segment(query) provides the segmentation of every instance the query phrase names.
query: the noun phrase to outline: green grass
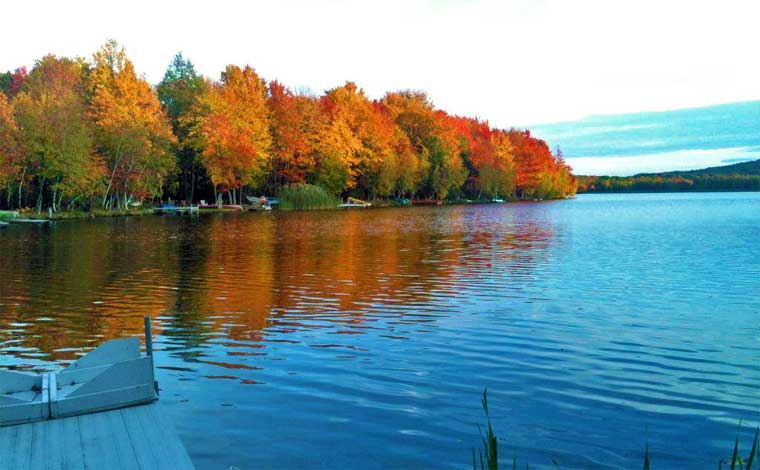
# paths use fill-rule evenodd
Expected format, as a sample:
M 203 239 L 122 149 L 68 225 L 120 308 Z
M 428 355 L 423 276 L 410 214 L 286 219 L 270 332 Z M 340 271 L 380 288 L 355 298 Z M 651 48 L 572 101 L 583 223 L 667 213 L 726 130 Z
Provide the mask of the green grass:
M 473 470 L 498 470 L 499 466 L 498 455 L 498 440 L 491 423 L 488 407 L 487 390 L 486 388 L 480 401 L 486 417 L 486 431 L 485 436 L 479 426 L 483 448 L 477 451 L 473 448 L 472 455 Z M 730 460 L 721 459 L 718 463 L 718 470 L 760 470 L 760 426 L 756 428 L 750 451 L 746 459 L 741 458 L 740 441 L 741 421 L 737 432 Z M 651 462 L 648 441 L 645 446 L 643 466 L 643 470 L 650 470 Z M 517 470 L 518 461 L 515 455 L 512 460 L 512 469 Z M 560 469 L 560 465 L 555 459 L 551 459 L 555 468 Z M 531 467 L 527 464 L 526 470 Z
M 481 400 L 481 404 L 485 413 L 487 421 L 487 428 L 485 436 L 481 430 L 481 437 L 484 449 L 478 450 L 478 459 L 476 459 L 476 452 L 473 448 L 473 470 L 498 470 L 498 445 L 497 438 L 492 427 L 488 408 L 487 393 L 487 388 L 485 388 Z M 517 464 L 515 459 L 514 465 Z
M 302 210 L 325 209 L 332 209 L 336 208 L 340 202 L 337 198 L 329 193 L 319 186 L 308 184 L 301 184 L 297 185 L 290 185 L 281 189 L 277 195 L 280 201 L 279 208 L 285 210 Z

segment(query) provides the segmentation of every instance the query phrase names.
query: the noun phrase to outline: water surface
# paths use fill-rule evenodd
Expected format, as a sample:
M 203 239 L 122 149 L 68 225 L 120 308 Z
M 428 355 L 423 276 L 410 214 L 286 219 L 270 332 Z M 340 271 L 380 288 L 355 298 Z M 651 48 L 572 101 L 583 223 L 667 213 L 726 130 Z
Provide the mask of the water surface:
M 47 227 L 14 226 L 0 232 L 0 367 L 40 370 L 56 369 L 106 339 L 142 333 L 142 315 L 152 314 L 161 398 L 198 468 L 469 468 L 472 448 L 479 444 L 480 394 L 488 386 L 492 418 L 505 457 L 514 454 L 535 468 L 552 468 L 552 457 L 569 469 L 640 468 L 647 438 L 656 468 L 711 468 L 730 451 L 738 420 L 756 424 L 760 402 L 760 193 L 584 195 L 569 201 L 496 205 L 292 213 L 202 215 L 194 218 L 165 216 L 61 222 Z

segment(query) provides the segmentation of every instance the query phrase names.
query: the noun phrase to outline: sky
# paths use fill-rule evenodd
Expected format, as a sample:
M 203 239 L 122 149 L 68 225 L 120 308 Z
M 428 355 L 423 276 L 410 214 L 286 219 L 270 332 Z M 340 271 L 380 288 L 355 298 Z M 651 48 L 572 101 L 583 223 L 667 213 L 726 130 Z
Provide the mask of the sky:
M 276 79 L 293 88 L 306 89 L 319 93 L 351 79 L 375 99 L 388 90 L 420 89 L 428 92 L 436 106 L 455 114 L 479 117 L 498 127 L 525 126 L 578 119 L 590 115 L 674 109 L 760 98 L 760 63 L 757 54 L 760 1 L 600 0 L 390 0 L 370 2 L 327 0 L 233 1 L 133 0 L 128 2 L 39 0 L 4 4 L 0 43 L 0 71 L 28 65 L 47 53 L 88 57 L 110 37 L 125 46 L 136 67 L 151 83 L 157 83 L 175 53 L 181 50 L 204 75 L 217 78 L 226 64 L 251 65 L 266 79 Z

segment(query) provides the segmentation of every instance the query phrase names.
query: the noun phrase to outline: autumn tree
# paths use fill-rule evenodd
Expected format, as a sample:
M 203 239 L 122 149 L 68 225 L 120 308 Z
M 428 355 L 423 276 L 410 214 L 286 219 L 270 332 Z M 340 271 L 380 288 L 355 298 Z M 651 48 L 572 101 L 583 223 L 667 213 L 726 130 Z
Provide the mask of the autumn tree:
M 37 177 L 37 210 L 41 211 L 47 188 L 51 189 L 50 204 L 53 211 L 58 210 L 63 199 L 68 196 L 74 200 L 94 193 L 101 174 L 99 162 L 94 156 L 90 122 L 87 116 L 86 88 L 85 79 L 87 67 L 83 61 L 57 57 L 50 55 L 38 61 L 15 100 L 16 119 L 20 129 L 20 139 L 23 146 L 24 157 L 18 160 L 22 170 L 19 193 L 22 189 L 24 175 L 30 171 Z
M 199 117 L 192 132 L 197 146 L 201 149 L 200 158 L 214 185 L 218 203 L 221 203 L 221 195 L 227 192 L 231 203 L 238 203 L 240 191 L 246 185 L 256 186 L 261 183 L 265 174 L 272 144 L 269 113 L 267 106 L 267 89 L 265 81 L 258 76 L 252 67 L 247 66 L 242 69 L 236 66 L 228 65 L 219 82 L 211 84 L 208 90 L 199 100 Z
M 385 159 L 392 157 L 392 147 L 394 131 L 394 124 L 384 111 L 369 100 L 362 90 L 350 81 L 344 85 L 327 91 L 320 101 L 323 119 L 316 133 L 314 148 L 316 167 L 312 175 L 312 181 L 335 193 L 360 187 L 368 194 L 377 192 L 377 177 Z
M 308 172 L 313 170 L 315 165 L 313 148 L 316 129 L 320 122 L 319 107 L 316 98 L 302 94 L 296 94 L 277 81 L 269 83 L 269 91 L 267 104 L 270 115 L 270 125 L 272 140 L 269 185 L 271 189 L 290 184 L 304 183 Z
M 193 115 L 197 107 L 198 100 L 207 90 L 207 82 L 196 71 L 193 64 L 179 52 L 167 69 L 162 80 L 157 87 L 158 96 L 171 121 L 173 133 L 177 139 L 175 152 L 177 156 L 177 168 L 179 172 L 179 190 L 186 200 L 193 201 L 196 183 L 202 168 L 198 160 L 197 149 L 191 142 L 190 135 L 193 120 L 198 117 Z
M 515 189 L 515 172 L 514 161 L 512 157 L 512 144 L 504 131 L 497 131 L 492 133 L 490 138 L 491 144 L 493 150 L 487 160 L 477 160 L 478 176 L 478 185 L 481 190 L 493 198 L 506 197 L 511 197 Z
M 418 173 L 418 181 L 415 192 L 438 199 L 444 199 L 452 189 L 460 189 L 466 177 L 466 172 L 461 159 L 459 142 L 453 122 L 447 114 L 434 108 L 426 94 L 412 91 L 387 93 L 383 100 L 395 122 L 406 135 L 418 158 L 417 165 L 413 165 Z
M 9 98 L 15 97 L 20 91 L 28 75 L 27 68 L 22 66 L 16 69 L 12 72 L 8 71 L 0 75 L 0 92 L 2 92 Z
M 4 94 L 0 92 L 0 197 L 5 190 L 6 200 L 6 206 L 11 208 L 13 193 L 11 187 L 17 176 L 17 161 L 19 154 L 18 127 L 17 127 L 10 103 Z M 2 205 L 2 200 L 0 200 L 0 205 Z
M 106 164 L 107 171 L 104 207 L 126 207 L 131 197 L 148 198 L 160 196 L 166 180 L 177 165 L 170 151 L 175 140 L 169 121 L 155 93 L 144 79 L 137 76 L 132 63 L 127 57 L 125 51 L 112 39 L 94 54 L 90 82 L 92 97 L 90 113 L 95 123 L 95 134 L 99 151 Z

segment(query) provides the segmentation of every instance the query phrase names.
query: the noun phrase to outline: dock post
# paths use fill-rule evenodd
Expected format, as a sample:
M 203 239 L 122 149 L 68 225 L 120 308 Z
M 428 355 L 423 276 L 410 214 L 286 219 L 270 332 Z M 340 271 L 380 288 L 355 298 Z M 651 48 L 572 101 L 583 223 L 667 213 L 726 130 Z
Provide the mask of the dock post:
M 151 358 L 151 368 L 155 367 L 154 366 L 152 361 L 153 351 L 152 341 L 151 324 L 151 319 L 149 315 L 145 315 L 144 320 L 145 329 L 146 349 L 146 355 Z M 154 379 L 154 389 L 157 397 L 159 393 L 158 381 Z
M 152 340 L 151 327 L 151 319 L 149 315 L 144 316 L 145 331 L 146 347 L 146 352 L 147 356 L 152 356 L 153 354 Z

